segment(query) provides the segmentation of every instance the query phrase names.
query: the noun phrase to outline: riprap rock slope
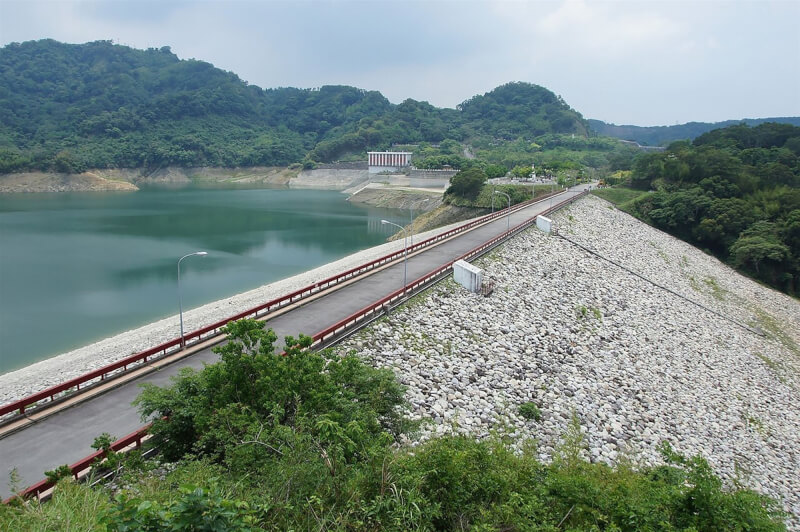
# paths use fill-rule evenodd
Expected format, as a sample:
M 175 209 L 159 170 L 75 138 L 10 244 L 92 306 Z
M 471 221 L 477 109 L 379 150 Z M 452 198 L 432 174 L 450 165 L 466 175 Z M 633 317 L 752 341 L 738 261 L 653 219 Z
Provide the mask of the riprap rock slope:
M 680 454 L 705 456 L 719 475 L 784 500 L 786 509 L 800 516 L 800 416 L 796 400 L 800 384 L 800 302 L 741 276 L 716 259 L 625 214 L 591 195 L 555 215 L 555 221 L 563 238 L 530 229 L 476 262 L 497 285 L 490 298 L 469 293 L 448 280 L 347 341 L 340 349 L 355 349 L 377 366 L 392 368 L 404 384 L 415 416 L 430 419 L 421 437 L 454 431 L 483 436 L 496 429 L 521 438 L 536 438 L 541 459 L 548 460 L 575 415 L 585 432 L 587 459 L 615 463 L 624 457 L 642 465 L 660 463 L 659 444 L 666 439 Z M 533 400 L 541 408 L 541 421 L 527 421 L 517 414 L 519 404 Z

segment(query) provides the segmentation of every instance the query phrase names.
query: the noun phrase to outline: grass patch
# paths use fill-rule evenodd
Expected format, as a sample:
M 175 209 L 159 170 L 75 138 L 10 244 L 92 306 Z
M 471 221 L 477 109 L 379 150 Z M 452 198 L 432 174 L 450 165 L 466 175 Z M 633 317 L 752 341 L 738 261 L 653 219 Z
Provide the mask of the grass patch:
M 749 413 L 745 413 L 744 417 L 747 425 L 749 427 L 759 434 L 764 437 L 768 437 L 770 434 L 769 428 L 767 427 L 761 419 L 754 415 Z
M 520 405 L 518 409 L 519 414 L 525 419 L 528 420 L 541 421 L 541 412 L 538 406 L 533 402 L 527 402 Z
M 476 265 L 484 269 L 490 264 L 498 261 L 503 260 L 502 252 L 501 247 L 497 247 L 489 252 L 483 255 L 476 261 Z
M 720 287 L 716 279 L 712 277 L 706 277 L 703 281 L 711 292 L 712 297 L 720 301 L 724 300 L 727 293 L 727 291 Z
M 757 308 L 753 311 L 756 315 L 755 321 L 750 324 L 760 328 L 767 336 L 777 340 L 794 354 L 800 356 L 800 347 L 795 341 L 780 325 L 777 319 L 761 309 Z
M 768 367 L 774 371 L 779 369 L 780 366 L 774 361 L 765 355 L 764 355 L 760 353 L 755 353 L 755 355 L 765 363 Z
M 783 366 L 773 360 L 767 356 L 757 352 L 755 354 L 772 372 L 776 374 L 781 383 L 785 383 L 786 381 L 785 377 L 781 374 L 783 370 Z
M 656 243 L 652 241 L 648 241 L 648 244 L 655 249 L 656 249 L 657 253 L 662 259 L 665 263 L 669 264 L 671 263 L 671 259 L 670 258 L 665 251 L 659 247 Z
M 415 308 L 423 304 L 431 297 L 432 293 L 430 290 L 424 290 L 416 294 L 408 299 L 408 300 L 401 304 L 401 309 L 407 310 Z
M 92 489 L 83 484 L 79 484 L 69 478 L 59 482 L 51 500 L 46 502 L 30 501 L 25 506 L 17 505 L 7 506 L 0 503 L 0 529 L 11 531 L 30 531 L 43 532 L 57 530 L 104 530 L 98 524 L 98 515 L 108 510 L 112 504 L 108 492 L 98 489 Z
M 643 196 L 650 193 L 647 191 L 637 190 L 629 188 L 617 186 L 615 187 L 593 190 L 591 193 L 615 205 L 622 210 L 629 211 L 626 207 L 629 204 Z

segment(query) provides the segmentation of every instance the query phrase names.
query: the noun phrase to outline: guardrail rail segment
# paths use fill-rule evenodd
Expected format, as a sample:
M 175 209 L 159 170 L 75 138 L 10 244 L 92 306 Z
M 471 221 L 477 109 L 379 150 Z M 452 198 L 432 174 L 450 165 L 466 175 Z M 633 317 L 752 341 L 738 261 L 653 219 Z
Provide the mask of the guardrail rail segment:
M 177 337 L 164 343 L 84 374 L 0 407 L 0 418 L 14 412 L 19 416 L 24 415 L 27 409 L 44 406 L 64 398 L 68 394 L 99 384 L 109 378 L 119 376 L 132 368 L 181 351 L 181 338 Z M 192 345 L 219 335 L 227 323 L 245 318 L 259 318 L 284 307 L 298 302 L 402 257 L 405 251 L 401 249 L 374 260 L 340 273 L 224 319 L 188 333 L 184 335 L 186 345 Z M 463 225 L 409 246 L 408 253 L 412 253 L 493 220 L 507 215 L 510 211 L 506 208 L 475 219 Z M 552 193 L 511 206 L 511 212 L 515 212 L 535 203 L 540 202 L 559 193 Z M 7 423 L 13 419 L 2 420 Z
M 314 341 L 311 348 L 322 348 L 355 328 L 370 321 L 388 310 L 393 303 L 399 303 L 411 295 L 416 294 L 447 275 L 456 261 L 474 259 L 489 251 L 507 239 L 535 224 L 536 215 L 528 219 L 443 265 L 433 270 L 333 325 L 317 333 L 312 337 Z M 117 451 L 133 445 L 138 449 L 147 437 L 151 423 L 112 443 L 111 449 Z M 307 293 L 312 286 L 316 294 L 316 287 L 335 279 L 339 279 L 360 270 L 367 265 L 363 265 L 348 271 L 259 306 L 259 310 L 266 309 L 277 302 L 291 299 L 296 296 Z M 88 472 L 97 461 L 105 456 L 105 452 L 101 450 L 94 453 L 69 466 L 73 476 L 77 479 Z M 3 502 L 7 503 L 17 497 L 38 497 L 54 486 L 54 482 L 46 478 Z M 150 356 L 181 339 L 176 339 L 85 375 L 98 374 L 109 367 L 123 365 L 126 361 L 139 357 Z M 201 331 L 209 331 L 223 326 L 230 321 L 240 319 L 259 311 L 251 309 L 235 316 L 190 333 L 199 338 Z M 566 205 L 586 195 L 589 191 L 584 191 L 577 195 L 566 199 L 546 209 L 540 215 L 548 215 Z M 402 250 L 375 260 L 367 264 L 385 263 L 386 258 L 403 254 Z M 442 234 L 414 245 L 414 247 L 425 247 L 426 243 L 441 240 Z M 40 395 L 58 387 L 54 387 L 29 397 Z M 476 222 L 482 217 L 466 225 L 474 227 Z M 497 217 L 497 212 L 490 215 L 489 220 Z M 504 217 L 508 212 L 499 211 Z M 446 233 L 461 229 L 462 226 Z M 11 403 L 7 408 L 18 403 Z M 78 378 L 63 384 L 76 381 Z M 526 202 L 526 206 L 532 202 Z
M 412 281 L 405 287 L 399 289 L 313 336 L 315 342 L 311 347 L 320 347 L 329 343 L 366 319 L 385 312 L 387 306 L 404 298 L 408 295 L 417 293 L 428 285 L 449 272 L 456 261 L 473 259 L 487 252 L 505 240 L 535 224 L 536 215 L 449 262 Z M 575 200 L 586 195 L 589 191 L 584 191 L 579 194 L 558 203 L 542 212 L 541 215 L 548 215 Z
M 110 447 L 112 451 L 124 451 L 132 446 L 137 449 L 140 448 L 144 440 L 148 438 L 149 430 L 152 424 L 150 423 L 146 425 L 112 443 Z M 107 451 L 101 449 L 80 460 L 69 466 L 72 476 L 77 480 L 82 478 L 107 455 Z M 45 479 L 10 497 L 3 502 L 7 504 L 16 498 L 29 498 L 33 497 L 40 498 L 57 483 L 49 479 Z

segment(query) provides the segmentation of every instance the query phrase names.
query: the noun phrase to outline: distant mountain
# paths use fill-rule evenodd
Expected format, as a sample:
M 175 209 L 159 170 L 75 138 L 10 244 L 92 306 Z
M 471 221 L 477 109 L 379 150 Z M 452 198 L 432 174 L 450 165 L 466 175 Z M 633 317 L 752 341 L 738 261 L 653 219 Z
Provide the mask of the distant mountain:
M 168 47 L 139 50 L 102 41 L 76 45 L 45 40 L 9 44 L 0 50 L 0 173 L 34 169 L 78 172 L 91 167 L 158 168 L 164 166 L 267 166 L 332 161 L 346 154 L 387 148 L 396 143 L 467 141 L 474 139 L 528 139 L 550 133 L 586 135 L 588 123 L 555 94 L 545 88 L 525 83 L 510 83 L 464 102 L 456 109 L 442 109 L 410 99 L 394 106 L 381 93 L 344 86 L 326 86 L 319 89 L 276 88 L 264 89 L 248 84 L 235 75 L 198 60 L 180 60 Z
M 734 125 L 743 124 L 754 126 L 768 122 L 785 123 L 800 127 L 800 117 L 775 117 L 770 118 L 731 120 L 716 123 L 690 122 L 682 125 L 642 127 L 643 126 L 609 124 L 602 121 L 591 119 L 587 120 L 591 130 L 598 134 L 636 142 L 643 145 L 652 146 L 665 145 L 677 140 L 691 140 L 709 131 Z

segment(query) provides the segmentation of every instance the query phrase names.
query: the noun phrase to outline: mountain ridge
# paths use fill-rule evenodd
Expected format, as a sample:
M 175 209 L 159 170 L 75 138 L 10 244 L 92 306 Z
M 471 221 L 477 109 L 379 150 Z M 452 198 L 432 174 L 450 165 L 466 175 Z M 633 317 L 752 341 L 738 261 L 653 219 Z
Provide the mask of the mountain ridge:
M 48 40 L 13 43 L 0 49 L 0 173 L 34 169 L 79 172 L 88 168 L 186 166 L 283 166 L 300 162 L 328 162 L 348 153 L 387 148 L 396 143 L 432 142 L 524 135 L 531 137 L 550 133 L 587 135 L 588 127 L 582 116 L 549 90 L 529 83 L 509 83 L 464 102 L 460 109 L 442 109 L 410 99 L 394 106 L 381 93 L 345 86 L 325 86 L 318 89 L 275 88 L 261 89 L 204 61 L 180 59 L 167 47 L 138 50 L 104 41 L 74 45 Z
M 602 135 L 606 135 L 624 140 L 633 141 L 645 146 L 658 146 L 677 140 L 691 140 L 707 132 L 735 125 L 743 124 L 754 126 L 769 122 L 783 123 L 800 126 L 800 117 L 770 117 L 766 118 L 752 118 L 734 119 L 717 122 L 699 122 L 693 121 L 682 124 L 658 126 L 618 125 L 594 119 L 586 119 L 593 131 Z

